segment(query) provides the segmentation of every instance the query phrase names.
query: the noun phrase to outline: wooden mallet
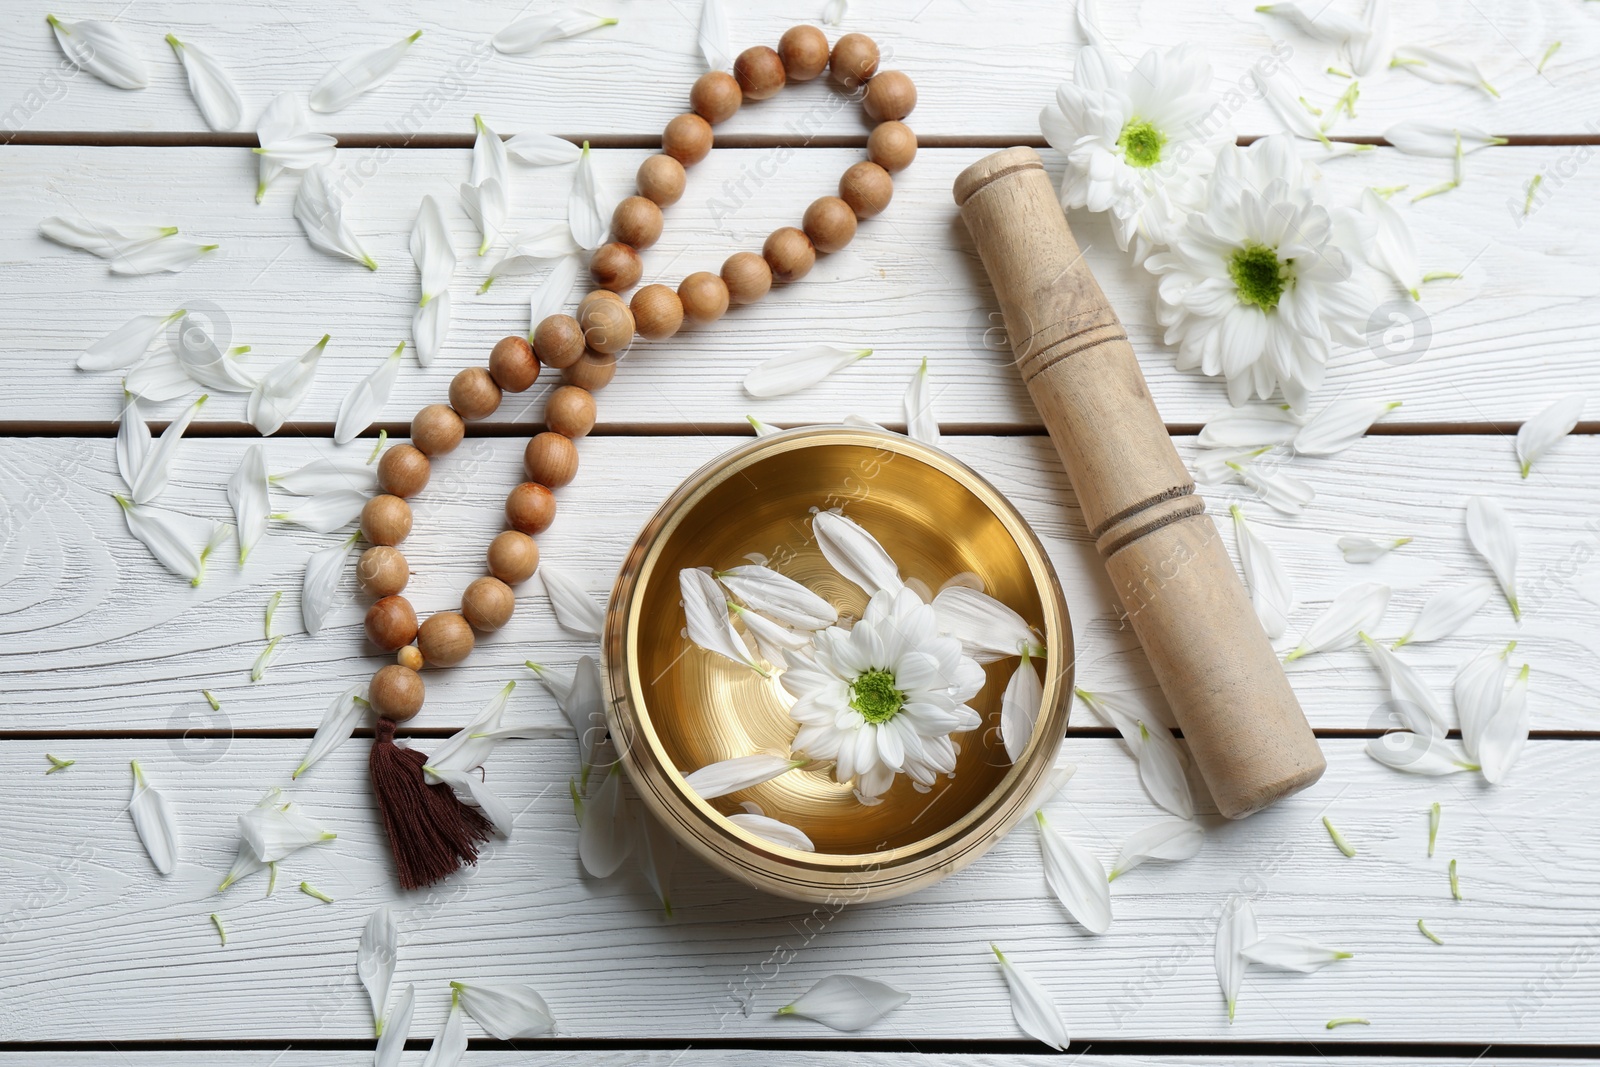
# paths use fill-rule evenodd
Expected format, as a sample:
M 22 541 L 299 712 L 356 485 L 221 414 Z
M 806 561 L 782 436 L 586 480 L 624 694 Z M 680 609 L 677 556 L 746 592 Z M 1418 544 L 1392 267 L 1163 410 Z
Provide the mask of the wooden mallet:
M 1204 780 L 1223 815 L 1239 819 L 1316 782 L 1327 764 L 1218 534 L 1158 414 L 1125 332 L 1080 254 L 1041 159 L 1031 148 L 1012 148 L 986 157 L 959 174 L 954 196 L 997 294 L 1015 360 L 1074 487 L 1086 524 Z

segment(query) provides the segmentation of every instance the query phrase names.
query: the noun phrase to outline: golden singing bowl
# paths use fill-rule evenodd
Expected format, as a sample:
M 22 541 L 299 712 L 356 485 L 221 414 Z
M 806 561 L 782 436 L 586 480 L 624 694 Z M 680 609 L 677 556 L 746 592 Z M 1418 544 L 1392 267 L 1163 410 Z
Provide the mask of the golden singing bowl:
M 840 902 L 891 897 L 931 884 L 978 858 L 1031 811 L 1028 801 L 1054 762 L 1066 724 L 1072 687 L 1073 646 L 1067 611 L 1055 572 L 1036 537 L 1006 499 L 978 474 L 939 450 L 885 432 L 839 427 L 795 430 L 755 440 L 720 457 L 689 478 L 660 508 L 635 541 L 612 592 L 603 645 L 609 729 L 639 798 L 682 843 L 717 869 L 762 890 L 802 901 Z M 859 618 L 868 598 L 827 564 L 809 533 L 813 510 L 839 508 L 880 540 L 908 580 L 919 579 L 934 590 L 959 572 L 975 572 L 988 593 L 1011 607 L 1043 635 L 1048 648 L 1038 726 L 1016 764 L 1007 757 L 999 732 L 1000 704 L 1016 658 L 986 665 L 988 681 L 969 705 L 983 717 L 981 728 L 955 737 L 961 748 L 955 773 L 923 793 L 903 774 L 875 806 L 866 805 L 826 767 L 795 769 L 770 782 L 707 802 L 685 785 L 684 775 L 715 762 L 760 752 L 786 753 L 798 726 L 786 713 L 792 701 L 779 682 L 696 646 L 685 636 L 679 569 L 707 566 L 722 570 L 745 564 L 753 552 L 832 602 L 844 616 Z M 780 846 L 744 830 L 725 816 L 743 811 L 751 801 L 766 815 L 801 828 L 817 848 L 813 853 Z

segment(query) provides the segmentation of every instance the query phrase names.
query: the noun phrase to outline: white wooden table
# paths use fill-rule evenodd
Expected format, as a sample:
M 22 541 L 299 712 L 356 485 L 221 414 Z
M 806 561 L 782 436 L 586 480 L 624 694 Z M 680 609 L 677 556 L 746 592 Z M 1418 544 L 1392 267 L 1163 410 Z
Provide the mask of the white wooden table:
M 1216 515 L 1241 500 L 1292 571 L 1299 595 L 1291 636 L 1355 580 L 1394 586 L 1387 632 L 1444 584 L 1487 574 L 1462 531 L 1464 499 L 1485 492 L 1507 505 L 1521 537 L 1526 616 L 1519 627 L 1497 600 L 1459 634 L 1410 655 L 1441 696 L 1470 653 L 1514 637 L 1532 668 L 1533 741 L 1507 784 L 1402 776 L 1362 752 L 1383 726 L 1384 686 L 1358 647 L 1295 663 L 1290 674 L 1330 761 L 1319 786 L 1241 824 L 1213 824 L 1200 856 L 1117 880 L 1111 932 L 1086 937 L 1047 893 L 1032 831 L 1016 834 L 967 871 L 905 900 L 849 909 L 815 932 L 798 905 L 763 897 L 685 862 L 669 923 L 636 873 L 597 883 L 580 874 L 566 785 L 573 741 L 523 659 L 567 667 L 588 648 L 554 623 L 535 580 L 512 623 L 459 668 L 432 674 L 419 728 L 437 737 L 459 726 L 507 679 L 518 679 L 512 717 L 549 724 L 548 739 L 505 743 L 488 771 L 520 817 L 477 867 L 425 893 L 397 893 L 356 741 L 316 768 L 291 791 L 339 840 L 293 856 L 273 897 L 256 881 L 213 895 L 236 847 L 235 817 L 296 765 L 329 698 L 373 670 L 354 594 L 315 639 L 298 626 L 299 579 L 308 553 L 333 539 L 276 526 L 242 570 L 220 559 L 197 590 L 163 572 L 122 526 L 112 445 L 120 399 L 114 378 L 75 371 L 76 352 L 135 314 L 213 306 L 263 366 L 333 334 L 315 394 L 267 448 L 272 471 L 328 455 L 338 399 L 408 332 L 417 283 L 405 242 L 422 194 L 441 200 L 462 259 L 448 351 L 427 371 L 407 361 L 384 418 L 391 434 L 503 335 L 527 329 L 527 278 L 476 294 L 484 269 L 454 189 L 465 178 L 474 112 L 505 134 L 538 129 L 600 144 L 599 171 L 621 191 L 699 72 L 696 0 L 615 0 L 621 25 L 520 58 L 486 49 L 520 3 L 83 1 L 58 16 L 117 18 L 145 43 L 155 82 L 135 94 L 62 73 L 43 0 L 10 0 L 0 23 L 0 326 L 0 818 L 0 1065 L 352 1065 L 368 1061 L 370 1021 L 353 962 L 365 916 L 388 901 L 403 935 L 398 980 L 419 986 L 411 1064 L 443 1019 L 449 978 L 512 977 L 539 987 L 560 1020 L 560 1038 L 512 1051 L 476 1031 L 469 1064 L 848 1064 L 1019 1063 L 1042 1048 L 1022 1039 L 986 945 L 996 941 L 1055 993 L 1090 1064 L 1310 1063 L 1333 1046 L 1359 1063 L 1459 1063 L 1570 1046 L 1569 1057 L 1600 1055 L 1600 683 L 1599 424 L 1590 422 L 1520 480 L 1508 434 L 1566 392 L 1598 392 L 1600 12 L 1575 0 L 1493 5 L 1463 0 L 1395 5 L 1396 39 L 1475 56 L 1504 99 L 1390 72 L 1366 85 L 1345 136 L 1374 138 L 1403 118 L 1478 125 L 1515 141 L 1470 157 L 1466 185 L 1409 210 L 1427 266 L 1465 275 L 1425 294 L 1431 341 L 1414 361 L 1342 352 L 1321 395 L 1404 400 L 1403 411 L 1346 454 L 1295 463 L 1320 495 L 1301 517 L 1284 518 L 1229 487 L 1203 487 Z M 955 173 L 990 147 L 1040 140 L 1036 119 L 1081 42 L 1060 0 L 859 0 L 843 27 L 871 33 L 917 81 L 922 150 L 884 214 L 798 286 L 632 357 L 600 399 L 601 421 L 542 548 L 546 558 L 601 591 L 643 520 L 679 480 L 747 435 L 746 414 L 785 426 L 857 415 L 902 426 L 901 392 L 921 358 L 929 357 L 948 449 L 1009 493 L 1046 541 L 1067 591 L 1086 688 L 1155 692 L 1142 651 L 1121 627 L 1069 486 L 996 336 L 997 310 L 948 191 Z M 379 273 L 313 252 L 291 218 L 292 176 L 254 205 L 254 134 L 207 132 L 160 35 L 193 38 L 227 61 L 246 100 L 246 130 L 276 92 L 307 89 L 336 58 L 424 29 L 390 84 L 316 126 L 341 138 L 340 166 L 368 175 L 348 208 Z M 864 120 L 815 83 L 738 114 L 648 255 L 646 281 L 709 268 L 792 220 L 862 152 Z M 546 387 L 504 406 L 433 479 L 408 550 L 419 611 L 447 608 L 479 563 Z M 1105 4 L 1104 29 L 1128 56 L 1190 40 L 1207 48 L 1222 86 L 1281 39 L 1314 99 L 1331 99 L 1330 49 L 1239 4 Z M 1092 266 L 1132 335 L 1157 402 L 1186 457 L 1198 426 L 1227 407 L 1219 383 L 1175 371 L 1154 320 L 1152 279 L 1130 266 L 1099 219 L 1072 218 Z M 1051 811 L 1108 862 L 1126 834 L 1158 817 L 1122 744 L 1079 706 L 1065 747 L 1081 770 Z M 173 222 L 223 244 L 225 256 L 178 274 L 125 279 L 38 236 L 38 221 L 56 213 Z M 1216 914 L 1232 893 L 1250 896 L 1263 925 L 1353 951 L 1355 958 L 1308 977 L 1252 970 L 1230 1026 L 1210 958 Z M 165 503 L 228 520 L 222 486 L 252 438 L 240 398 L 214 398 L 190 432 Z M 819 976 L 866 973 L 913 992 L 906 1008 L 857 1036 L 771 1015 Z M 760 359 L 820 338 L 876 348 L 872 358 L 805 393 L 754 402 L 739 383 Z M 185 835 L 182 866 L 156 876 L 125 813 L 132 757 L 174 802 Z M 1324 165 L 1329 190 L 1444 180 L 1449 164 L 1380 149 Z M 815 9 L 760 1 L 729 6 L 735 48 L 768 41 Z M 519 167 L 511 205 L 519 220 L 560 217 L 568 179 Z M 1332 543 L 1346 532 L 1416 538 L 1373 567 L 1346 565 Z M 280 654 L 261 683 L 250 683 L 267 597 L 282 589 Z M 769 172 L 753 197 L 719 209 L 726 182 Z M 1245 136 L 1278 128 L 1253 99 L 1233 119 Z M 1438 855 L 1426 857 L 1427 809 L 1444 808 Z M 1328 840 L 1325 813 L 1360 849 L 1348 860 Z M 1526 181 L 1544 171 L 1539 205 L 1520 219 Z M 1445 873 L 1458 859 L 1465 901 L 1451 900 Z M 330 906 L 293 891 L 303 878 L 336 899 Z M 1335 1016 L 1366 1016 L 1372 1025 L 1324 1029 Z M 46 778 L 46 751 L 77 763 Z

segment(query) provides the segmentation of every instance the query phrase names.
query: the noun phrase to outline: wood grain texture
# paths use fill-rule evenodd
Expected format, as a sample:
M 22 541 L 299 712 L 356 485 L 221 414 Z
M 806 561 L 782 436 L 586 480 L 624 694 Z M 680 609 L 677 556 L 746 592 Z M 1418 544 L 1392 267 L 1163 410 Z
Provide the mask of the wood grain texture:
M 119 488 L 109 439 L 11 440 L 0 454 L 0 496 L 6 507 L 0 542 L 0 731 L 312 729 L 335 694 L 368 676 L 382 660 L 365 649 L 360 626 L 366 603 L 346 576 L 348 599 L 316 638 L 300 631 L 299 586 L 308 553 L 340 539 L 275 525 L 241 572 L 225 546 L 198 590 L 165 572 L 131 536 L 109 494 Z M 1530 705 L 1535 730 L 1596 730 L 1597 683 L 1592 666 L 1600 641 L 1600 533 L 1594 521 L 1600 493 L 1592 478 L 1600 437 L 1566 439 L 1521 480 L 1508 439 L 1470 436 L 1370 438 L 1336 458 L 1292 460 L 1288 469 L 1311 482 L 1320 494 L 1300 517 L 1278 516 L 1236 486 L 1200 486 L 1236 560 L 1227 506 L 1238 501 L 1294 579 L 1298 602 L 1278 651 L 1290 648 L 1335 594 L 1360 581 L 1383 581 L 1396 590 L 1380 636 L 1399 637 L 1429 595 L 1489 573 L 1464 538 L 1463 502 L 1477 492 L 1502 500 L 1518 530 L 1524 622 L 1518 627 L 1497 597 L 1455 637 L 1402 650 L 1448 707 L 1454 671 L 1481 647 L 1513 639 L 1532 668 Z M 1040 535 L 1061 577 L 1074 627 L 1077 683 L 1090 690 L 1156 692 L 1147 661 L 1126 625 L 1050 442 L 1043 437 L 947 438 L 946 447 L 1009 496 Z M 540 540 L 544 562 L 603 597 L 634 535 L 673 486 L 738 440 L 718 437 L 612 438 L 583 440 L 580 478 L 560 493 L 557 522 Z M 415 574 L 406 594 L 423 614 L 448 608 L 481 569 L 481 553 L 501 524 L 504 493 L 521 478 L 522 440 L 471 438 L 439 468 L 415 507 L 415 531 L 404 547 Z M 555 624 L 537 576 L 519 589 L 518 614 L 460 667 L 428 673 L 429 698 L 417 726 L 459 727 L 508 679 L 523 679 L 516 705 L 561 732 L 565 720 L 522 664 L 528 658 L 565 668 L 596 647 Z M 1365 650 L 1354 648 L 1299 659 L 1288 673 L 1314 727 L 1387 729 L 1387 692 Z M 223 487 L 247 445 L 239 439 L 184 442 L 163 505 L 228 520 Z M 1417 539 L 1376 565 L 1346 565 L 1334 544 L 1345 533 Z M 284 591 L 277 632 L 287 634 L 265 679 L 252 685 L 248 670 L 264 643 L 262 611 L 273 590 Z M 279 472 L 337 451 L 327 441 L 275 439 L 267 443 L 268 469 Z M 190 742 L 199 760 L 223 743 L 199 733 Z M 221 698 L 223 714 L 213 714 L 199 693 L 204 686 Z M 1074 726 L 1102 726 L 1080 706 Z M 1180 451 L 1192 463 L 1193 444 L 1185 438 Z
M 1024 827 L 967 870 L 900 902 L 821 911 L 758 895 L 682 857 L 674 877 L 674 921 L 665 921 L 637 870 L 597 883 L 580 874 L 567 780 L 576 759 L 569 739 L 504 743 L 486 764 L 487 782 L 518 814 L 513 838 L 490 844 L 481 865 L 428 891 L 398 898 L 365 778 L 365 745 L 342 748 L 290 792 L 338 840 L 296 853 L 282 864 L 276 894 L 265 898 L 265 873 L 214 895 L 237 847 L 235 819 L 300 758 L 300 741 L 241 738 L 214 764 L 190 765 L 155 741 L 0 742 L 9 830 L 2 848 L 10 883 L 0 945 L 0 1028 L 9 1040 L 359 1039 L 370 1035 L 370 1013 L 355 976 L 355 946 L 367 914 L 384 902 L 394 907 L 401 943 L 396 981 L 418 985 L 415 1033 L 431 1036 L 448 1006 L 447 980 L 499 978 L 529 982 L 545 996 L 566 1037 L 580 1038 L 830 1039 L 819 1024 L 771 1016 L 819 977 L 838 972 L 865 974 L 911 992 L 914 998 L 864 1039 L 1019 1039 L 988 943 L 994 942 L 1052 992 L 1079 1041 L 1123 1038 L 1342 1041 L 1574 1042 L 1591 1040 L 1600 933 L 1590 901 L 1600 888 L 1600 846 L 1586 828 L 1600 796 L 1600 743 L 1533 741 L 1508 787 L 1405 776 L 1374 763 L 1355 739 L 1325 742 L 1331 769 L 1319 785 L 1239 824 L 1211 820 L 1202 853 L 1179 865 L 1148 864 L 1116 880 L 1109 933 L 1091 938 L 1068 921 L 1045 887 L 1035 832 Z M 1165 815 L 1146 798 L 1120 741 L 1069 738 L 1063 755 L 1080 769 L 1048 809 L 1052 823 L 1108 864 L 1127 835 Z M 1230 1027 L 1212 965 L 1218 909 L 1236 892 L 1252 899 L 1262 930 L 1301 934 L 1355 955 L 1310 977 L 1251 968 Z M 125 812 L 133 757 L 174 807 L 182 839 L 179 867 L 165 880 L 154 874 Z M 1437 800 L 1444 811 L 1437 856 L 1426 857 L 1427 808 Z M 1326 814 L 1359 850 L 1353 859 L 1336 850 L 1319 820 Z M 43 777 L 44 750 L 79 760 L 66 773 Z M 1369 1017 L 1372 1027 L 1324 1030 L 1329 1017 Z M 1451 900 L 1446 867 L 1457 858 L 1465 901 Z M 324 905 L 296 890 L 304 879 L 336 900 Z M 1432 945 L 1415 928 L 1422 917 L 1445 943 Z M 207 916 L 216 912 L 230 933 L 223 947 Z
M 439 198 L 458 250 L 453 329 L 441 355 L 426 371 L 407 357 L 384 417 L 404 422 L 422 405 L 439 401 L 457 369 L 482 362 L 500 336 L 527 330 L 534 278 L 508 278 L 476 295 L 492 258 L 479 260 L 455 189 L 468 173 L 467 152 L 363 150 L 340 153 L 350 188 L 347 218 L 381 268 L 376 274 L 311 249 L 291 215 L 295 179 L 282 179 L 256 207 L 254 157 L 245 149 L 62 148 L 11 147 L 0 175 L 0 361 L 7 375 L 0 420 L 114 420 L 122 402 L 115 375 L 76 371 L 77 353 L 133 316 L 185 308 L 223 324 L 231 343 L 254 345 L 245 365 L 258 370 L 300 353 L 324 333 L 334 336 L 312 394 L 295 418 L 331 424 L 343 396 L 409 334 L 418 281 L 406 244 L 423 194 Z M 821 259 L 809 276 L 714 324 L 634 348 L 600 400 L 601 425 L 740 425 L 748 413 L 778 423 L 802 423 L 851 414 L 902 425 L 904 386 L 922 358 L 929 358 L 948 425 L 1040 426 L 1015 369 L 996 303 L 950 194 L 952 180 L 981 150 L 928 150 L 901 176 L 891 208 L 863 226 L 849 249 Z M 1595 392 L 1592 339 L 1600 330 L 1591 284 L 1600 261 L 1591 233 L 1599 169 L 1544 183 L 1548 200 L 1522 220 L 1523 185 L 1538 169 L 1560 165 L 1570 147 L 1485 150 L 1468 158 L 1464 187 L 1413 206 L 1400 202 L 1415 230 L 1423 268 L 1462 272 L 1463 280 L 1426 286 L 1421 327 L 1392 326 L 1393 285 L 1375 282 L 1373 348 L 1337 352 L 1320 398 L 1403 399 L 1406 422 L 1506 422 L 1527 418 L 1567 392 Z M 774 227 L 794 224 L 810 200 L 832 189 L 859 149 L 718 151 L 696 170 L 689 195 L 672 209 L 662 241 L 646 252 L 646 283 L 717 267 L 732 251 L 757 248 Z M 1229 406 L 1220 381 L 1176 371 L 1155 320 L 1154 277 L 1129 263 L 1101 219 L 1074 213 L 1071 223 L 1095 275 L 1128 331 L 1159 410 L 1168 423 L 1201 423 Z M 39 221 L 60 213 L 167 223 L 222 244 L 221 254 L 179 275 L 110 277 L 101 261 L 40 238 Z M 818 341 L 875 348 L 875 355 L 797 395 L 756 401 L 742 391 L 743 376 L 764 359 Z M 1321 180 L 1336 203 L 1353 203 L 1364 185 L 1430 185 L 1448 176 L 1449 162 L 1380 150 L 1326 163 Z M 514 230 L 564 217 L 569 175 L 518 167 L 512 195 Z M 601 152 L 596 169 L 618 194 L 628 191 L 643 150 Z M 501 406 L 496 422 L 538 420 L 543 384 Z M 243 397 L 216 397 L 202 418 L 242 422 Z M 1053 175 L 1062 161 L 1046 152 Z
M 115 17 L 144 45 L 153 84 L 141 92 L 122 92 L 86 77 L 60 79 L 62 56 L 44 20 L 45 0 L 19 0 L 7 7 L 0 62 L 11 75 L 0 93 L 0 125 L 7 130 L 205 131 L 179 68 L 160 38 L 169 32 L 204 45 L 228 66 L 245 101 L 245 129 L 279 91 L 307 92 L 337 60 L 424 31 L 390 82 L 336 115 L 319 116 L 316 128 L 336 133 L 471 133 L 475 111 L 502 127 L 592 136 L 601 133 L 654 134 L 685 106 L 690 85 L 704 68 L 695 40 L 701 5 L 695 0 L 656 4 L 620 0 L 601 11 L 619 17 L 621 24 L 522 56 L 499 55 L 487 39 L 530 8 L 505 1 L 443 12 L 425 0 L 363 0 L 332 11 L 312 0 L 229 7 L 226 19 L 200 0 L 154 0 L 123 11 L 112 5 L 72 13 L 72 17 Z M 1578 4 L 1543 4 L 1512 8 L 1457 0 L 1391 5 L 1395 44 L 1429 45 L 1477 61 L 1502 99 L 1466 87 L 1433 85 L 1399 70 L 1364 79 L 1358 117 L 1339 126 L 1338 133 L 1376 135 L 1403 118 L 1446 116 L 1503 133 L 1596 133 L 1591 123 L 1600 102 L 1599 29 Z M 1038 112 L 1069 73 L 1083 39 L 1074 25 L 1073 3 L 1021 0 L 995 18 L 983 4 L 882 0 L 851 12 L 831 38 L 846 30 L 868 32 L 918 85 L 919 101 L 910 121 L 922 134 L 1038 137 Z M 1126 67 L 1150 48 L 1200 42 L 1212 61 L 1216 89 L 1241 133 L 1272 132 L 1279 125 L 1251 91 L 1246 72 L 1274 50 L 1292 49 L 1287 66 L 1299 90 L 1326 105 L 1346 83 L 1324 73 L 1336 50 L 1246 6 L 1193 5 L 1177 0 L 1144 0 L 1137 4 L 1099 4 L 1103 29 Z M 730 133 L 865 135 L 868 128 L 857 104 L 845 102 L 818 82 L 789 90 L 738 115 L 723 128 Z M 733 49 L 775 43 L 789 25 L 821 16 L 822 0 L 798 6 L 759 0 L 725 5 Z M 1556 40 L 1564 47 L 1539 73 L 1539 60 Z
M 463 1062 L 468 1067 L 743 1067 L 765 1053 L 750 1050 L 689 1049 L 681 1050 L 567 1050 L 546 1052 L 470 1050 Z M 120 1067 L 367 1067 L 373 1060 L 369 1052 L 303 1051 L 292 1049 L 280 1051 L 177 1051 L 145 1052 L 119 1048 L 115 1062 Z M 792 1067 L 1051 1067 L 1061 1062 L 1053 1055 L 980 1054 L 934 1054 L 816 1051 L 798 1049 L 782 1051 L 783 1062 Z M 1214 1067 L 1218 1060 L 1213 1056 L 1131 1055 L 1097 1055 L 1084 1053 L 1070 1061 L 1078 1067 Z M 105 1067 L 105 1053 L 59 1052 L 0 1053 L 0 1067 Z M 1340 1056 L 1339 1063 L 1348 1067 L 1469 1067 L 1481 1061 L 1474 1057 Z M 1276 1055 L 1271 1057 L 1229 1056 L 1229 1067 L 1309 1067 L 1327 1062 L 1322 1058 Z M 1492 1062 L 1507 1067 L 1546 1067 L 1549 1059 L 1497 1058 Z M 419 1067 L 427 1053 L 409 1051 L 403 1060 L 404 1067 Z

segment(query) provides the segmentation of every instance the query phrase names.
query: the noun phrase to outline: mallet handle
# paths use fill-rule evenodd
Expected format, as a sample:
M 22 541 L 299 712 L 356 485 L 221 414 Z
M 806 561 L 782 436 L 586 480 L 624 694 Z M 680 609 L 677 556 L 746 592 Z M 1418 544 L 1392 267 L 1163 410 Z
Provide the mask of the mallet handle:
M 1212 521 L 1153 403 L 1124 329 L 1083 260 L 1041 161 L 1031 148 L 1014 148 L 990 155 L 965 170 L 955 181 L 955 197 L 999 300 L 1015 360 L 1073 484 L 1086 523 L 1200 771 L 1222 815 L 1241 818 L 1317 781 L 1326 762 Z

